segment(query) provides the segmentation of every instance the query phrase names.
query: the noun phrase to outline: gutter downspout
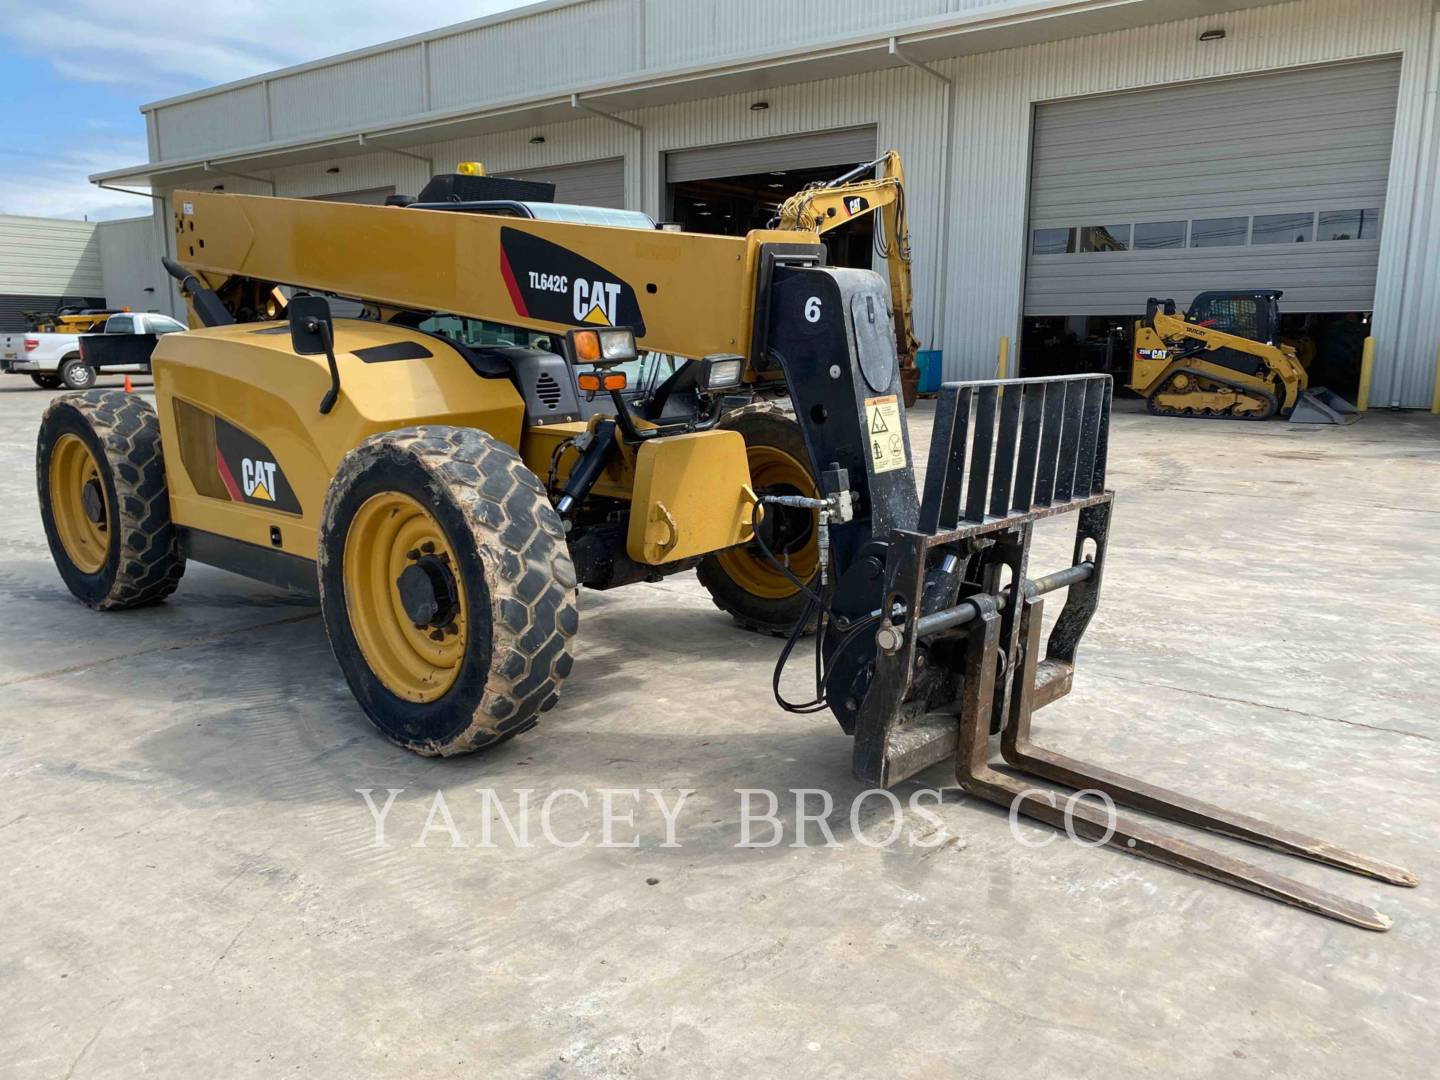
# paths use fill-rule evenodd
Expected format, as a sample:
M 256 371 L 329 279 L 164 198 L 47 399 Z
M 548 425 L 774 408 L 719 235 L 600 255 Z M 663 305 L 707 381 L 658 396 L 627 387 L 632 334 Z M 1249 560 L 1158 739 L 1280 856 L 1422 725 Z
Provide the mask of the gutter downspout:
M 955 81 L 907 55 L 902 49 L 896 37 L 889 38 L 888 51 L 906 65 L 942 83 L 944 87 L 944 120 L 942 172 L 940 191 L 941 219 L 940 239 L 935 282 L 935 292 L 932 298 L 930 348 L 943 350 L 948 299 L 945 292 L 948 272 L 948 253 L 951 224 L 949 215 L 945 208 L 949 197 L 952 174 L 952 146 L 955 104 Z

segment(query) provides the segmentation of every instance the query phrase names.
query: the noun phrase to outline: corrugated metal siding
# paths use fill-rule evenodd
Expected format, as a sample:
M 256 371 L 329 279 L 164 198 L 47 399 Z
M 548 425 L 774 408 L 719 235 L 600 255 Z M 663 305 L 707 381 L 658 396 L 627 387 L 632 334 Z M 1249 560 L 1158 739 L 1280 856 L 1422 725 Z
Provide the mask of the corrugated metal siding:
M 639 69 L 634 0 L 591 0 L 587 3 L 543 11 L 430 41 L 430 107 L 438 111 L 502 100 L 521 99 L 550 90 L 564 90 Z
M 1348 209 L 1383 210 L 1400 72 L 1398 59 L 1230 79 L 1037 106 L 1031 171 L 1030 230 L 1139 223 Z M 1379 240 L 1320 242 L 1307 242 L 1223 247 L 1028 255 L 1025 307 L 1026 315 L 1117 314 L 1143 312 L 1146 296 L 1174 297 L 1183 304 L 1205 289 L 1272 287 L 1285 289 L 1284 308 L 1288 312 L 1367 311 L 1373 307 Z
M 321 132 L 349 131 L 397 115 L 412 115 L 426 111 L 421 46 L 414 46 L 360 58 L 333 68 L 306 71 L 273 80 L 270 84 L 271 139 L 283 140 Z
M 105 301 L 108 307 L 127 307 L 137 311 L 168 311 L 165 293 L 169 279 L 160 262 L 156 245 L 153 218 L 146 217 L 102 222 L 97 227 Z
M 587 0 L 515 13 L 510 17 L 446 31 L 272 78 L 268 103 L 264 83 L 244 84 L 159 106 L 155 111 L 160 160 L 178 160 L 313 132 L 351 130 L 385 121 L 565 93 L 609 79 L 664 72 L 716 60 L 785 50 L 868 33 L 889 32 L 955 15 L 1011 9 L 1030 17 L 1075 6 L 1071 0 L 786 0 Z
M 623 158 L 613 158 L 608 160 L 546 167 L 528 170 L 492 171 L 492 175 L 504 175 L 517 178 L 550 182 L 556 185 L 554 202 L 620 209 L 625 209 L 625 162 Z
M 876 133 L 873 125 L 859 128 L 743 142 L 689 150 L 667 152 L 665 156 L 665 178 L 667 183 L 759 173 L 770 169 L 795 170 L 843 164 L 856 164 L 876 158 Z
M 11 216 L 0 216 L 0 293 L 41 296 L 103 296 L 100 250 L 95 223 L 69 220 Z
M 880 24 L 898 24 L 947 15 L 954 6 L 946 0 L 829 0 L 727 0 L 723 3 L 670 0 L 646 0 L 644 13 L 645 55 L 652 67 L 672 67 L 860 34 Z M 982 1 L 964 7 L 996 6 L 996 0 Z
M 218 93 L 212 96 L 187 100 L 155 111 L 156 139 L 161 160 L 187 159 L 218 151 L 258 145 L 269 141 L 265 84 L 253 84 Z
M 993 371 L 998 338 L 1017 335 L 1024 273 L 1031 109 L 1040 102 L 1183 81 L 1405 52 L 1396 117 L 1376 296 L 1377 387 L 1387 386 L 1392 371 L 1431 362 L 1403 345 L 1398 306 L 1410 232 L 1428 58 L 1424 53 L 1433 17 L 1431 0 L 1373 0 L 1361 9 L 1346 0 L 1305 0 L 1227 14 L 1222 19 L 1229 36 L 1221 43 L 1200 43 L 1198 33 L 1217 21 L 1207 17 L 959 59 L 939 66 L 964 88 L 957 98 L 953 171 L 948 201 L 952 215 L 945 325 L 946 377 L 974 377 Z M 1422 404 L 1413 382 L 1405 403 Z

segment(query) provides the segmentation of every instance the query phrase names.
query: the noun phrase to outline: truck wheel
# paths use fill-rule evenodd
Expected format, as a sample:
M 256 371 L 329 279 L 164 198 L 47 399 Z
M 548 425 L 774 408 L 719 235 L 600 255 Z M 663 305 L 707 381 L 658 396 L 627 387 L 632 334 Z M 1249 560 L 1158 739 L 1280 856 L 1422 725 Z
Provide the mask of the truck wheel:
M 806 608 L 807 595 L 766 556 L 759 543 L 751 542 L 705 556 L 697 568 L 697 577 L 717 605 L 744 628 L 781 636 L 790 634 Z M 717 427 L 740 432 L 745 440 L 752 485 L 757 494 L 797 494 L 814 498 L 818 489 L 798 422 L 773 405 L 751 405 L 726 415 Z M 758 527 L 768 549 L 799 580 L 811 588 L 819 575 L 818 517 L 814 511 L 769 507 Z
M 572 665 L 570 642 L 577 629 L 576 576 L 560 523 L 539 480 L 512 449 L 480 430 L 427 425 L 374 435 L 344 457 L 326 496 L 319 548 L 319 580 L 323 618 L 337 660 L 364 713 L 393 742 L 424 755 L 455 755 L 492 745 L 535 725 L 539 714 L 553 707 Z
M 65 387 L 72 390 L 86 390 L 94 385 L 96 378 L 96 372 L 90 367 L 77 355 L 63 360 L 58 370 L 58 377 Z
M 86 605 L 101 610 L 133 608 L 161 601 L 175 590 L 185 568 L 171 519 L 158 419 L 151 405 L 142 398 L 116 391 L 93 391 L 57 397 L 44 412 L 37 447 L 37 483 L 43 525 L 54 561 L 69 590 Z
M 43 373 L 34 373 L 31 376 L 33 382 L 42 389 L 49 390 L 58 389 L 61 385 L 61 380 L 59 376 L 55 374 Z

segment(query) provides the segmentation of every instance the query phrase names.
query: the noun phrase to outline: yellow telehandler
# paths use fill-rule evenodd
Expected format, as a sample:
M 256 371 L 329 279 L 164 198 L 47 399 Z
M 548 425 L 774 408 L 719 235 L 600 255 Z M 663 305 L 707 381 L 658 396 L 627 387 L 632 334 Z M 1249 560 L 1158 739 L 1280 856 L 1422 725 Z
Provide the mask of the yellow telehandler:
M 853 772 L 866 783 L 888 787 L 948 758 L 967 792 L 1081 836 L 1372 930 L 1390 925 L 1376 910 L 1087 805 L 1064 805 L 1015 771 L 1105 793 L 1112 801 L 1397 884 L 1416 883 L 1406 870 L 1047 751 L 1030 740 L 1031 713 L 1069 692 L 1079 643 L 1098 605 L 1113 498 L 1105 486 L 1111 383 L 1106 375 L 947 384 L 940 395 L 923 493 L 917 489 L 886 282 L 870 270 L 829 268 L 813 230 L 760 230 L 736 238 L 663 232 L 644 214 L 555 204 L 529 184 L 471 169 L 434 178 L 410 205 L 381 207 L 207 192 L 173 194 L 176 260 L 165 260 L 189 301 L 194 329 L 161 338 L 152 355 L 156 403 L 112 390 L 59 396 L 44 413 L 36 470 L 44 529 L 59 572 L 74 596 L 100 610 L 136 607 L 170 596 L 190 559 L 316 594 L 337 662 L 364 713 L 389 739 L 420 754 L 449 755 L 490 747 L 532 727 L 557 701 L 571 668 L 580 586 L 603 590 L 694 568 L 719 604 L 752 627 L 789 627 L 774 679 L 778 704 L 794 712 L 830 711 L 853 742 Z M 1075 523 L 1074 558 L 1038 576 L 1030 568 L 1032 532 L 1045 519 Z M 813 699 L 789 702 L 779 692 L 782 665 L 811 626 L 817 655 Z M 1040 632 L 1047 595 L 1067 592 L 1047 641 Z M 335 317 L 335 297 L 361 303 L 360 318 Z M 1008 771 L 990 766 L 993 733 Z

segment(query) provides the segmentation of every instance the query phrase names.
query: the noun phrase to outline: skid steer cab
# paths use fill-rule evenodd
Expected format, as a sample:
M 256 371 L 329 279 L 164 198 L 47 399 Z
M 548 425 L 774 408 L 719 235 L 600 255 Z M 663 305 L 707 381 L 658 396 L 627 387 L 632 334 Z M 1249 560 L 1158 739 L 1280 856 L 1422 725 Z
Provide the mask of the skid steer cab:
M 758 230 L 741 239 L 664 232 L 643 215 L 548 203 L 535 184 L 467 172 L 437 179 L 407 207 L 375 207 L 208 193 L 177 193 L 175 275 L 191 307 L 193 331 L 164 336 L 154 352 L 155 406 L 135 395 L 101 390 L 55 398 L 43 419 L 36 456 L 42 519 L 57 568 L 74 596 L 98 610 L 140 607 L 173 594 L 190 559 L 316 595 L 336 660 L 364 713 L 393 742 L 424 755 L 454 755 L 493 746 L 531 728 L 559 701 L 579 624 L 579 588 L 605 590 L 692 569 L 718 606 L 743 627 L 783 637 L 771 685 L 781 708 L 831 714 L 853 742 L 853 774 L 888 788 L 946 760 L 967 792 L 1047 823 L 1072 826 L 1093 839 L 1374 930 L 1389 924 L 1370 908 L 1082 806 L 1061 814 L 1054 799 L 990 765 L 993 750 L 1015 769 L 1155 813 L 1404 885 L 1415 881 L 1403 870 L 1042 749 L 1030 739 L 1031 715 L 1069 692 L 1080 642 L 1098 607 L 1114 497 L 1105 485 L 1112 385 L 1105 375 L 945 384 L 939 396 L 923 479 L 913 453 L 890 290 L 872 271 L 829 267 L 813 230 Z M 1073 557 L 1040 573 L 1030 565 L 1034 530 L 1046 520 L 1074 527 Z M 808 634 L 816 654 L 813 694 L 798 703 L 781 694 L 783 668 Z M 1066 592 L 1047 643 L 1041 633 L 1045 601 Z M 359 305 L 361 317 L 339 317 L 326 292 Z

